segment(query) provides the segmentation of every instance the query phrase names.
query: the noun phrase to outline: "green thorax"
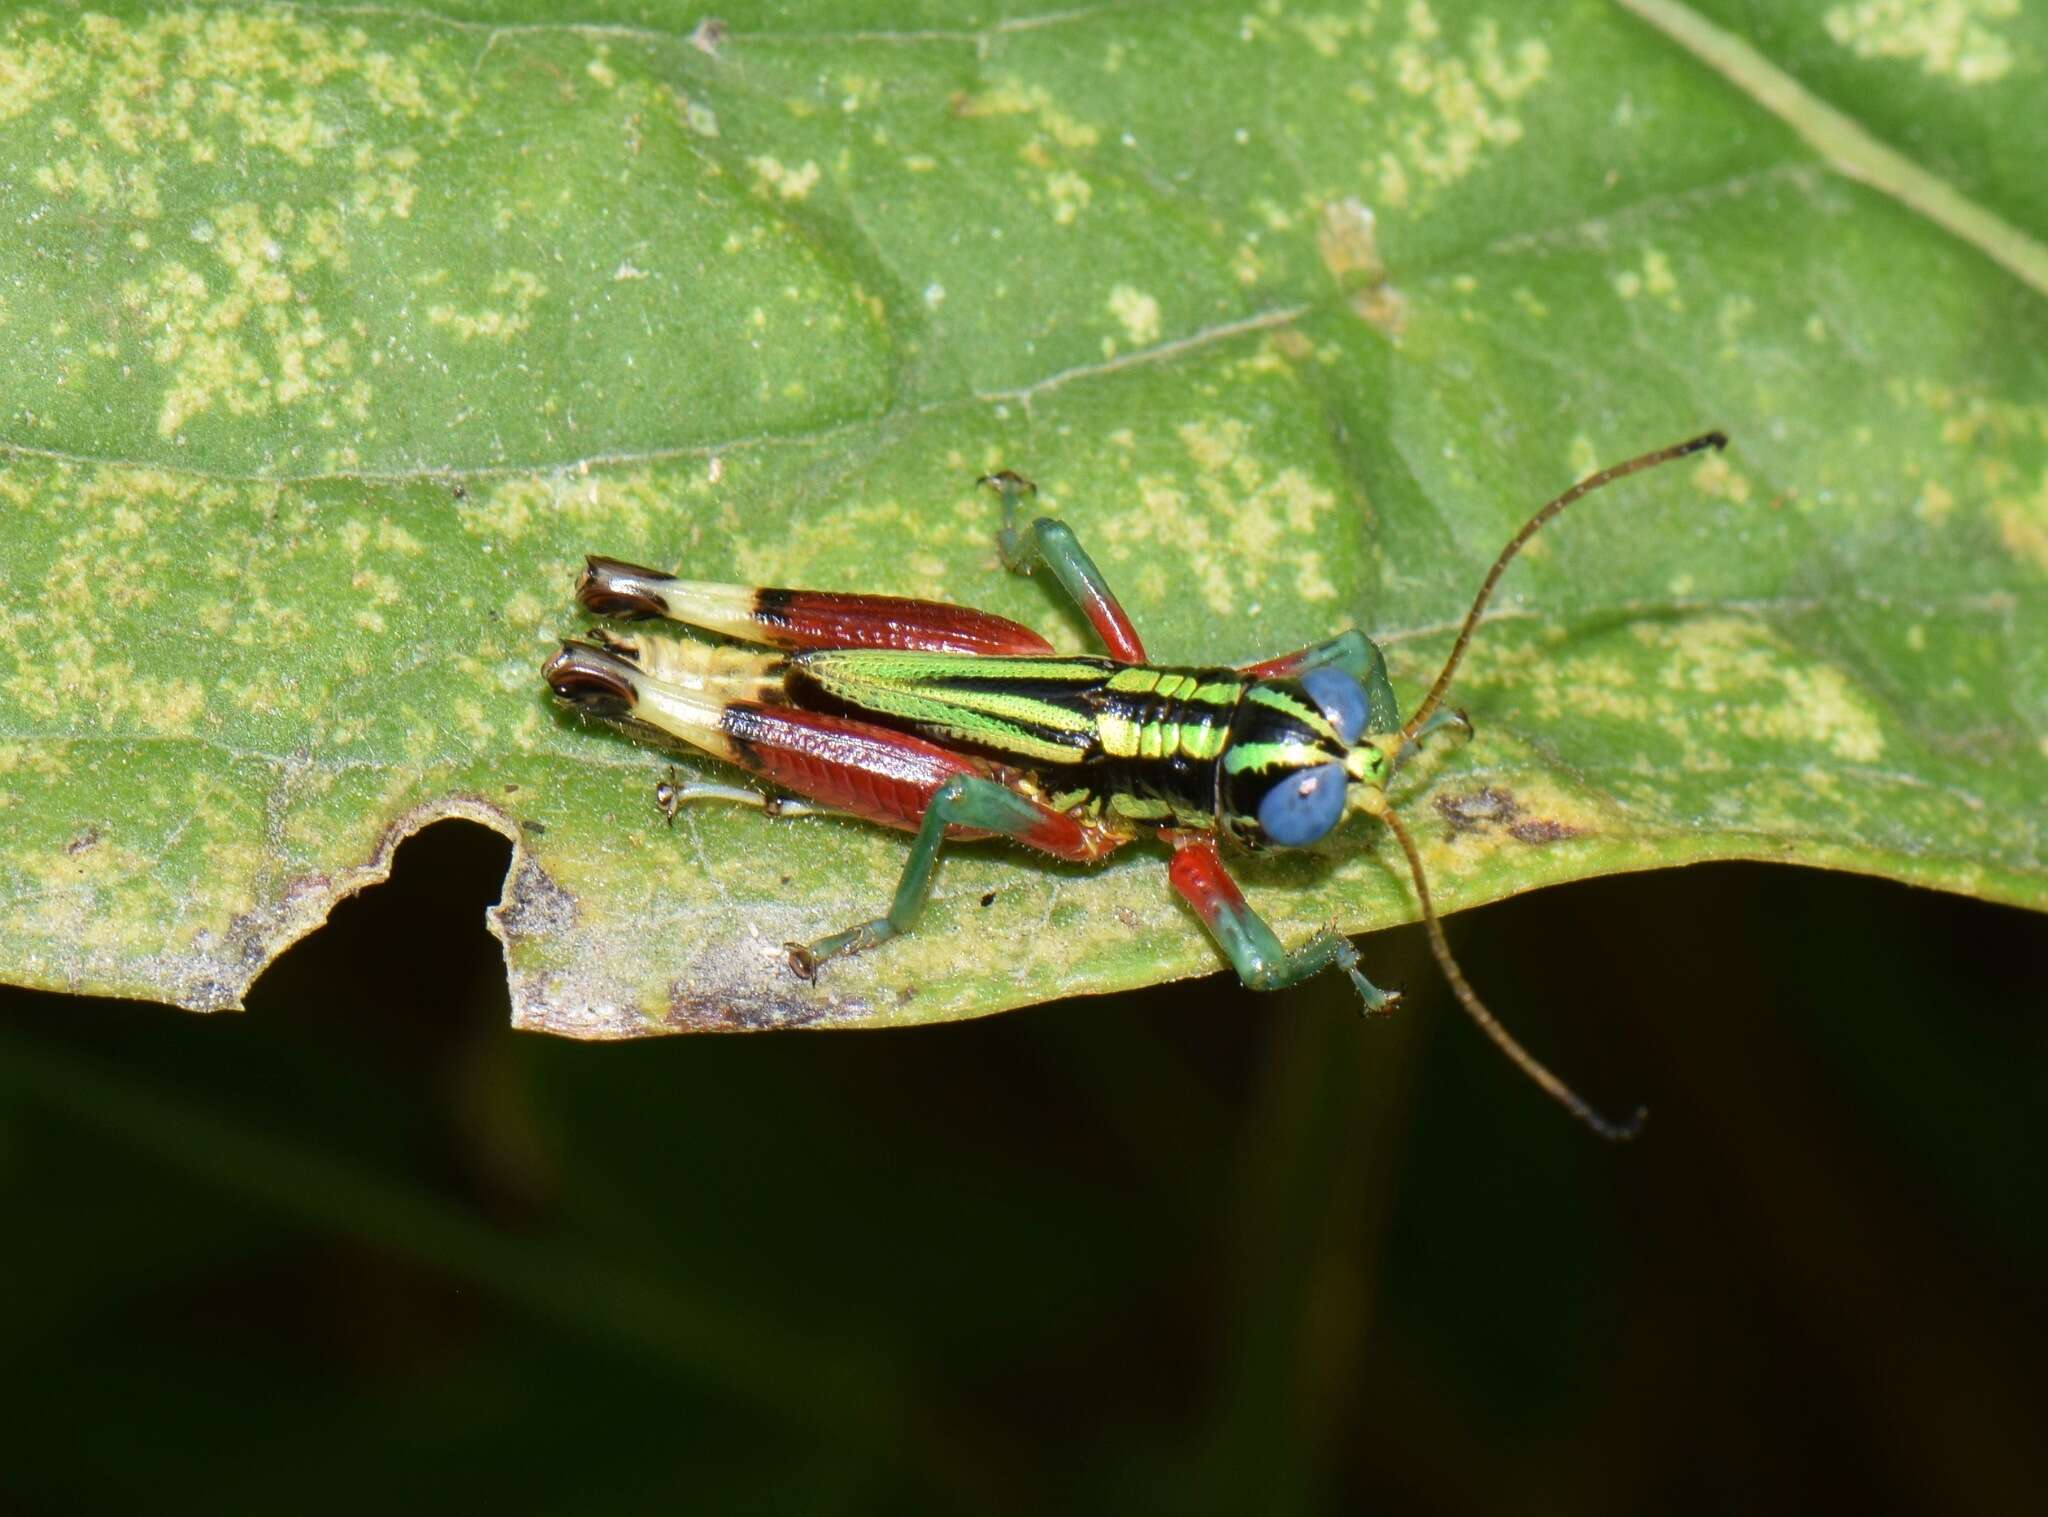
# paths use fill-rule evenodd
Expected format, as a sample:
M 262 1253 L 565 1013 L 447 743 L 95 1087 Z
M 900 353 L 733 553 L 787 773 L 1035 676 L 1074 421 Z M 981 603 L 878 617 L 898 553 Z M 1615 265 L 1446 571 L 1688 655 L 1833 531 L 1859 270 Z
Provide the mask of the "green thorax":
M 990 758 L 1041 777 L 1049 791 L 1154 795 L 1207 817 L 1214 808 L 1214 765 L 1225 747 L 1233 714 L 1250 680 L 1233 669 L 1126 665 L 1101 657 L 993 657 L 879 650 L 825 650 L 794 655 L 789 662 L 788 693 L 798 704 L 855 716 Z

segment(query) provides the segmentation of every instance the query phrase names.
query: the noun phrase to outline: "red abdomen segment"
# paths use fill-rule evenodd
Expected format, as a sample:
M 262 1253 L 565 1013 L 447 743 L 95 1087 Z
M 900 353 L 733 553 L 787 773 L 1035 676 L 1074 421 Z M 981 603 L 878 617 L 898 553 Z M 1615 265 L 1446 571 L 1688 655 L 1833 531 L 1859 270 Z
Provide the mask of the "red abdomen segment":
M 755 591 L 755 618 L 763 641 L 787 648 L 881 648 L 991 655 L 1052 653 L 1052 644 L 1031 629 L 995 615 L 960 606 L 892 596 L 767 588 Z
M 842 718 L 785 708 L 733 702 L 724 712 L 721 728 L 731 744 L 730 758 L 775 784 L 826 807 L 907 831 L 916 831 L 935 791 L 954 775 L 981 775 L 981 769 L 968 759 L 924 740 Z M 961 831 L 956 836 L 986 835 Z

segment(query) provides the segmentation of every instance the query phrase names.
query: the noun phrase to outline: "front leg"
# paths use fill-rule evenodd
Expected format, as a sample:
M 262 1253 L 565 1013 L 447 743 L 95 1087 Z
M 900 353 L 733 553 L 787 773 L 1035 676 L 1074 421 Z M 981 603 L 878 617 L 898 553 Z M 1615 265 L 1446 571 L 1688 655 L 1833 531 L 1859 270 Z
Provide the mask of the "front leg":
M 1074 861 L 1094 862 L 1120 846 L 1127 839 L 1061 813 L 992 779 L 960 773 L 938 787 L 927 806 L 887 915 L 808 944 L 787 944 L 791 968 L 801 979 L 814 979 L 819 965 L 830 958 L 864 951 L 911 930 L 925 906 L 939 849 L 950 828 L 957 834 L 1007 836 L 1043 852 Z
M 1003 470 L 977 481 L 996 490 L 1003 501 L 1003 525 L 999 534 L 999 552 L 1006 568 L 1029 575 L 1035 558 L 1046 563 L 1089 621 L 1114 660 L 1133 664 L 1146 662 L 1145 651 L 1132 623 L 1107 585 L 1107 581 L 1066 524 L 1049 516 L 1035 519 L 1026 532 L 1013 525 L 1016 502 L 1024 493 L 1036 494 L 1036 485 L 1012 471 Z
M 1333 965 L 1348 974 L 1369 1012 L 1391 1011 L 1397 1003 L 1400 993 L 1380 990 L 1359 970 L 1357 952 L 1347 939 L 1330 928 L 1323 928 L 1290 953 L 1251 907 L 1223 864 L 1213 837 L 1183 834 L 1177 839 L 1168 874 L 1172 886 L 1194 910 L 1249 988 L 1263 991 L 1291 986 Z

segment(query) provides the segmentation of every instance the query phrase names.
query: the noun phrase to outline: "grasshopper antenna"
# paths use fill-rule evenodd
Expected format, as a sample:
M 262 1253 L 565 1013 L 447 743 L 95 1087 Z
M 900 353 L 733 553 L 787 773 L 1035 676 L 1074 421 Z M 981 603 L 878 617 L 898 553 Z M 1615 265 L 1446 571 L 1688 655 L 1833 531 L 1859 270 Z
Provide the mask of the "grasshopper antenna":
M 1632 474 L 1709 449 L 1723 449 L 1729 439 L 1717 429 L 1603 469 L 1583 479 L 1536 512 L 1504 547 L 1485 577 L 1440 674 L 1402 730 L 1404 738 L 1411 741 L 1440 704 L 1474 634 L 1481 615 L 1507 566 L 1524 546 L 1546 523 L 1585 495 Z
M 1405 854 L 1417 893 L 1431 947 L 1447 983 L 1470 1018 L 1521 1071 L 1574 1116 L 1600 1136 L 1615 1143 L 1632 1139 L 1641 1131 L 1648 1109 L 1639 1107 L 1626 1122 L 1616 1123 L 1602 1116 L 1538 1060 L 1528 1053 L 1478 998 L 1450 950 L 1430 894 L 1420 857 L 1411 835 L 1390 807 L 1378 815 L 1389 828 Z

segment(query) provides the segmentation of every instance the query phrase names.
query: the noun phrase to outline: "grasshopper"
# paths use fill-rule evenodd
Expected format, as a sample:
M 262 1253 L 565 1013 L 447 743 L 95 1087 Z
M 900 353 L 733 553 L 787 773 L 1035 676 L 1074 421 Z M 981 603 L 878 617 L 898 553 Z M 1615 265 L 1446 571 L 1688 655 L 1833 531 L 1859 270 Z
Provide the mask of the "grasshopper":
M 1432 950 L 1461 1007 L 1521 1070 L 1593 1130 L 1612 1140 L 1633 1136 L 1644 1114 L 1616 1123 L 1600 1115 L 1522 1048 L 1475 994 L 1448 947 L 1413 838 L 1386 794 L 1403 758 L 1434 731 L 1471 724 L 1441 703 L 1505 568 L 1536 532 L 1577 499 L 1620 478 L 1727 442 L 1712 431 L 1590 474 L 1537 511 L 1507 543 L 1484 578 L 1436 681 L 1404 722 L 1379 647 L 1357 628 L 1281 656 L 1233 667 L 1154 664 L 1099 569 L 1066 523 L 1044 516 L 1019 529 L 1016 508 L 1036 487 L 1008 470 L 982 479 L 1001 496 L 1000 559 L 1017 573 L 1047 566 L 1093 627 L 1105 655 L 1061 655 L 1031 628 L 975 609 L 890 596 L 753 587 L 686 580 L 610 558 L 590 556 L 575 591 L 590 613 L 624 621 L 664 618 L 733 640 L 719 643 L 627 636 L 601 629 L 566 643 L 542 671 L 555 697 L 571 709 L 677 739 L 801 799 L 708 782 L 661 781 L 655 799 L 669 820 L 687 800 L 739 801 L 779 814 L 840 813 L 916 834 L 887 914 L 808 943 L 786 945 L 791 972 L 810 981 L 828 960 L 874 948 L 912 929 L 927 899 L 942 843 L 1001 836 L 1061 859 L 1092 863 L 1147 834 L 1169 847 L 1168 878 L 1250 988 L 1276 990 L 1334 966 L 1349 977 L 1368 1011 L 1389 1011 L 1399 996 L 1370 982 L 1349 939 L 1326 927 L 1290 951 L 1252 908 L 1226 867 L 1220 846 L 1298 848 L 1318 843 L 1353 809 L 1385 823 L 1406 859 Z

